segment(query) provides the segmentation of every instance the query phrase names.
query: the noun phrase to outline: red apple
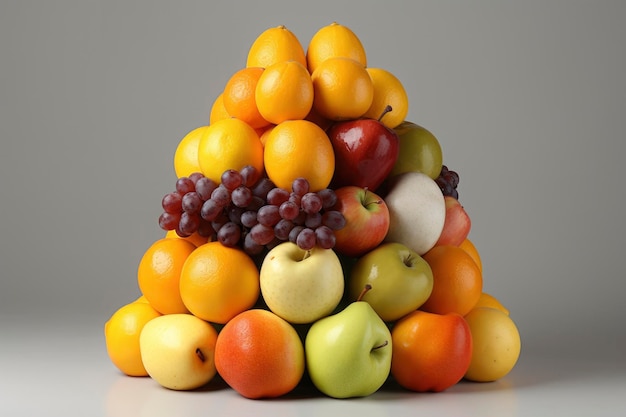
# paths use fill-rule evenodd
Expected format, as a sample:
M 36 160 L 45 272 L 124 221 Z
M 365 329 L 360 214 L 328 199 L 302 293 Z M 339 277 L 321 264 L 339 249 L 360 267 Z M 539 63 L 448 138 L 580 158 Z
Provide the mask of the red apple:
M 327 132 L 332 144 L 335 154 L 335 171 L 332 183 L 334 188 L 350 185 L 361 187 L 374 191 L 381 185 L 393 168 L 399 155 L 399 141 L 397 133 L 376 119 L 364 118 L 339 122 L 331 126 Z M 383 114 L 392 109 L 388 106 Z
M 331 210 L 336 210 L 342 213 L 346 222 L 344 227 L 335 231 L 336 243 L 334 248 L 337 252 L 348 256 L 357 257 L 373 249 L 383 241 L 388 231 L 390 219 L 388 207 L 381 197 L 365 188 L 351 185 L 334 190 L 338 200 Z
M 466 239 L 469 234 L 471 227 L 471 220 L 465 209 L 457 199 L 451 196 L 444 196 L 446 211 L 443 229 L 441 234 L 435 246 L 447 245 L 458 246 Z

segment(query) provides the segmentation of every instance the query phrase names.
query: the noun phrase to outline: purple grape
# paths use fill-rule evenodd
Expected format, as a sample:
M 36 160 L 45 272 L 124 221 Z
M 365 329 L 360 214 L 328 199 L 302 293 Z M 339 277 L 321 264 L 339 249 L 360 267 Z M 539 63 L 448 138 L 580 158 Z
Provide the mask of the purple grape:
M 200 236 L 207 237 L 207 238 L 213 235 L 214 231 L 210 221 L 204 220 L 206 219 L 201 219 L 199 226 L 197 231 Z
M 225 186 L 230 192 L 235 189 L 241 185 L 243 181 L 241 174 L 237 171 L 233 169 L 225 170 L 221 176 L 221 184 Z
M 231 201 L 231 195 L 229 190 L 221 183 L 211 194 L 211 200 L 214 200 L 217 205 L 222 207 L 226 207 Z
M 187 193 L 193 191 L 195 191 L 195 185 L 193 181 L 188 177 L 181 177 L 177 179 L 175 187 L 176 187 L 176 191 L 182 196 Z
M 297 240 L 297 238 L 300 233 L 304 228 L 304 226 L 299 225 L 295 225 L 291 230 L 288 237 L 289 241 L 295 244 L 296 244 Z
M 274 188 L 268 192 L 266 199 L 268 204 L 279 206 L 284 202 L 288 201 L 290 196 L 290 192 L 284 189 L 280 188 Z
M 182 202 L 181 204 L 183 211 L 190 213 L 198 213 L 201 208 L 203 203 L 200 197 L 196 191 L 191 192 L 187 193 L 182 197 Z
M 234 223 L 238 225 L 242 225 L 241 218 L 241 217 L 245 210 L 244 208 L 234 206 L 230 206 L 227 211 L 228 217 L 229 220 Z
M 213 191 L 218 185 L 214 181 L 207 177 L 201 177 L 195 184 L 195 189 L 201 199 L 205 201 L 209 199 Z
M 315 229 L 316 241 L 319 246 L 324 249 L 330 249 L 334 247 L 336 242 L 336 238 L 334 232 L 328 227 L 323 225 Z
M 302 177 L 300 177 L 295 179 L 292 183 L 292 191 L 296 194 L 300 196 L 304 196 L 309 190 L 310 186 L 309 181 Z
M 335 191 L 329 188 L 326 188 L 321 190 L 317 192 L 318 195 L 322 201 L 322 208 L 324 209 L 328 209 L 332 207 L 336 204 L 337 200 L 337 197 Z
M 249 188 L 244 185 L 240 185 L 240 186 L 233 190 L 231 194 L 231 200 L 234 205 L 238 207 L 247 207 L 250 203 L 253 197 L 252 192 Z
M 180 222 L 180 214 L 176 213 L 176 214 L 164 212 L 159 216 L 159 225 L 162 229 L 167 230 L 175 230 Z
M 266 226 L 259 223 L 251 228 L 249 234 L 256 243 L 260 245 L 266 245 L 273 240 L 275 236 L 273 227 Z
M 280 221 L 281 217 L 279 213 L 279 207 L 272 205 L 265 205 L 258 210 L 257 215 L 257 219 L 259 223 L 269 227 L 273 227 L 275 225 Z
M 182 196 L 176 192 L 172 192 L 165 195 L 162 200 L 162 208 L 167 212 L 173 214 L 180 214 L 182 211 Z
M 294 226 L 293 222 L 285 219 L 281 219 L 274 227 L 274 233 L 277 238 L 282 241 L 286 241 L 289 237 L 289 233 L 290 233 Z
M 241 176 L 243 185 L 244 185 L 250 188 L 259 180 L 260 174 L 258 170 L 254 166 L 250 165 L 245 165 L 240 171 Z
M 299 215 L 300 211 L 299 206 L 294 203 L 295 202 L 289 201 L 285 201 L 280 205 L 279 209 L 279 213 L 282 218 L 288 220 L 293 220 Z
M 322 224 L 328 227 L 332 230 L 339 230 L 346 226 L 346 220 L 343 214 L 339 211 L 334 210 L 330 210 L 325 212 L 322 216 Z
M 262 177 L 264 178 L 259 179 L 252 189 L 253 195 L 261 198 L 265 201 L 266 197 L 270 190 L 276 187 L 273 182 L 267 177 Z
M 217 233 L 217 238 L 219 242 L 228 247 L 235 247 L 239 241 L 241 236 L 241 230 L 239 226 L 233 222 L 227 222 L 221 227 Z
M 303 195 L 301 202 L 301 207 L 306 213 L 311 214 L 318 213 L 322 208 L 322 199 L 315 193 L 310 192 Z
M 205 178 L 203 174 L 200 172 L 193 172 L 193 173 L 188 176 L 188 178 L 195 184 L 193 185 L 197 184 L 197 181 L 202 178 Z
M 309 228 L 303 228 L 297 236 L 296 243 L 299 248 L 303 250 L 310 250 L 314 248 L 316 244 L 316 235 L 314 230 Z
M 223 207 L 217 204 L 215 200 L 209 199 L 203 203 L 201 209 L 200 214 L 203 219 L 208 221 L 212 221 L 223 211 Z
M 194 233 L 199 228 L 201 218 L 198 214 L 194 213 L 182 212 L 179 223 L 179 230 L 185 234 L 190 235 Z
M 243 246 L 242 244 L 243 249 L 247 254 L 252 255 L 258 255 L 262 253 L 265 245 L 261 245 L 255 242 L 250 233 L 249 233 L 247 234 L 246 234 L 243 240 Z
M 322 214 L 318 212 L 315 213 L 307 214 L 305 222 L 305 226 L 312 229 L 316 229 L 318 227 L 322 225 Z
M 291 193 L 290 194 L 289 201 L 293 202 L 295 204 L 299 207 L 301 206 L 301 202 L 302 196 L 299 195 L 294 192 L 293 192 Z
M 241 222 L 244 227 L 251 228 L 258 223 L 257 216 L 257 211 L 248 210 L 244 211 L 241 215 Z
M 257 211 L 263 206 L 265 205 L 265 200 L 263 200 L 263 198 L 257 196 L 253 196 L 250 202 L 246 207 L 248 210 Z

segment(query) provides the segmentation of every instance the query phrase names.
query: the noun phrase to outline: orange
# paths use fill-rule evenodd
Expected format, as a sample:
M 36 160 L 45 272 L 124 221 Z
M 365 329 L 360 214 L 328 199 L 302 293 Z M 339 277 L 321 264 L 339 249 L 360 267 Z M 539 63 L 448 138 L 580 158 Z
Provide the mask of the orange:
M 330 120 L 346 120 L 359 118 L 369 109 L 373 101 L 374 91 L 373 82 L 366 69 L 362 64 L 350 58 L 337 57 L 327 59 L 319 65 L 311 75 L 314 91 L 314 97 L 313 106 L 320 115 Z
M 465 315 L 475 306 L 481 295 L 483 286 L 482 273 L 470 255 L 462 249 L 454 246 L 443 245 L 434 247 L 422 256 L 430 265 L 433 275 L 433 287 L 430 297 L 420 308 L 421 310 L 439 314 L 454 313 Z
M 485 307 L 473 308 L 464 318 L 469 326 L 472 337 L 473 351 L 469 366 L 464 376 L 468 380 L 479 382 L 488 382 L 495 381 L 507 375 L 515 367 L 521 352 L 521 340 L 519 330 L 510 316 L 497 309 Z
M 510 314 L 509 310 L 495 297 L 493 295 L 483 292 L 482 292 L 480 297 L 478 301 L 474 307 L 474 309 L 481 307 L 485 307 L 494 308 L 499 310 L 508 315 Z
M 224 324 L 236 315 L 251 308 L 256 302 L 260 293 L 259 271 L 251 258 L 241 250 L 237 248 L 227 247 L 216 241 L 208 243 L 197 248 L 187 259 L 183 266 L 180 278 L 180 294 L 185 305 L 193 315 L 210 322 Z
M 256 131 L 249 125 L 240 119 L 228 118 L 216 122 L 207 128 L 200 140 L 198 150 L 198 159 L 202 174 L 220 184 L 223 172 L 229 169 L 241 170 L 245 165 L 252 165 L 261 173 L 263 169 L 263 146 Z
M 474 260 L 478 266 L 481 271 L 482 271 L 482 261 L 479 253 L 476 247 L 473 243 L 469 238 L 467 238 L 458 246 L 461 248 L 465 250 Z
M 199 246 L 209 241 L 208 237 L 201 236 L 198 232 L 194 232 L 192 235 L 185 237 L 180 237 L 175 230 L 168 230 L 165 235 L 166 238 L 177 238 L 186 240 L 190 242 L 196 246 Z
M 313 86 L 311 77 L 305 66 L 296 61 L 281 61 L 266 68 L 256 84 L 255 98 L 258 109 L 264 119 L 274 124 L 278 124 L 285 120 L 305 118 L 312 108 L 313 98 Z
M 244 121 L 254 128 L 259 128 L 269 124 L 269 122 L 263 118 L 258 109 L 255 99 L 255 92 L 258 81 L 264 71 L 264 68 L 258 67 L 248 67 L 235 72 L 227 82 L 223 92 L 223 104 L 226 111 L 230 116 L 238 118 Z
M 148 303 L 137 300 L 123 306 L 113 313 L 109 320 L 104 325 L 105 342 L 108 356 L 114 365 L 125 374 L 131 376 L 149 376 L 142 362 L 139 344 L 139 337 L 144 325 L 161 314 Z
M 372 104 L 363 116 L 379 120 L 391 130 L 403 122 L 408 113 L 408 95 L 401 81 L 393 73 L 381 68 L 366 68 L 372 80 L 374 91 Z M 391 111 L 385 112 L 386 106 L 391 106 Z
M 208 126 L 201 126 L 187 133 L 181 140 L 177 146 L 174 156 L 174 167 L 177 178 L 188 176 L 193 173 L 200 171 L 198 160 L 198 145 L 201 137 L 204 133 L 207 127 Z
M 265 144 L 269 135 L 275 126 L 276 125 L 271 125 L 265 129 L 260 135 L 259 138 L 263 146 L 265 146 Z
M 290 60 L 298 62 L 306 67 L 306 58 L 304 50 L 298 38 L 287 28 L 283 25 L 267 29 L 257 37 L 251 46 L 248 52 L 246 67 L 259 67 L 266 68 L 276 63 Z
M 219 120 L 225 119 L 231 117 L 224 106 L 223 93 L 220 93 L 216 98 L 213 103 L 210 112 L 209 124 L 212 124 Z
M 180 296 L 179 285 L 180 275 L 184 262 L 197 246 L 184 239 L 176 239 L 164 238 L 154 242 L 145 252 L 140 261 L 137 275 L 139 288 L 151 306 L 162 314 L 183 313 L 189 313 Z
M 292 183 L 296 178 L 303 177 L 308 180 L 311 192 L 315 192 L 327 188 L 334 174 L 335 160 L 333 147 L 326 133 L 314 123 L 306 120 L 289 120 L 275 126 L 270 133 L 265 143 L 264 162 L 267 175 L 277 187 L 291 190 Z
M 367 60 L 365 50 L 360 40 L 353 31 L 349 28 L 336 22 L 331 23 L 331 24 L 321 28 L 314 34 L 309 43 L 306 55 L 308 69 L 312 73 L 325 60 L 332 57 L 345 57 L 350 58 L 360 63 L 364 66 L 367 66 Z

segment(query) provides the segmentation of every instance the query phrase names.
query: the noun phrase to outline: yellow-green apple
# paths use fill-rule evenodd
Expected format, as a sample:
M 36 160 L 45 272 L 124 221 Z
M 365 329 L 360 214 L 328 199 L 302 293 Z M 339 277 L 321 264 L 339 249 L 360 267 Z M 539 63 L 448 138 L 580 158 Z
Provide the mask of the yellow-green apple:
M 335 171 L 332 183 L 335 189 L 347 185 L 354 185 L 375 191 L 388 175 L 397 160 L 399 152 L 398 136 L 394 130 L 387 127 L 378 120 L 369 118 L 362 118 L 352 120 L 337 122 L 328 129 L 328 135 L 333 146 L 335 157 Z M 388 106 L 380 117 L 392 109 Z
M 377 246 L 385 239 L 389 226 L 389 211 L 385 202 L 379 195 L 365 188 L 349 185 L 335 190 L 337 201 L 331 210 L 341 211 L 345 220 L 345 226 L 335 232 L 335 251 L 348 256 L 357 257 L 369 251 Z
M 362 296 L 362 300 L 368 302 L 380 317 L 387 322 L 394 322 L 409 313 L 419 308 L 430 296 L 433 286 L 433 274 L 429 265 L 419 254 L 402 244 L 393 242 L 394 243 L 384 243 L 359 258 L 349 274 L 347 287 L 350 299 L 357 300 L 366 284 L 375 288 Z
M 305 371 L 305 357 L 303 343 L 295 328 L 277 315 L 265 309 L 250 309 L 238 314 L 223 327 L 218 336 L 215 351 L 215 360 L 217 371 L 227 384 L 244 397 L 253 399 L 278 397 L 288 393 L 298 385 Z
M 440 174 L 443 162 L 442 149 L 438 140 L 430 131 L 419 125 L 408 121 L 404 121 L 394 129 L 398 136 L 399 142 L 399 155 L 389 175 L 391 177 L 407 172 L 421 172 L 427 175 L 432 179 L 436 179 Z
M 331 249 L 324 249 L 317 246 L 309 250 L 303 250 L 293 243 L 288 241 L 280 244 L 270 250 L 263 259 L 260 270 L 260 286 L 262 296 L 268 308 L 276 314 L 291 323 L 300 324 L 311 323 L 331 313 L 340 302 L 344 291 L 344 276 L 341 263 L 336 253 Z
M 209 382 L 216 374 L 214 359 L 215 346 L 217 338 L 217 332 L 211 324 L 193 315 L 181 313 L 177 314 L 162 315 L 151 320 L 143 327 L 140 336 L 140 348 L 142 360 L 149 375 L 162 386 L 174 390 L 189 390 L 201 387 Z
M 383 385 L 390 373 L 392 356 L 392 340 L 389 328 L 367 302 L 359 300 L 352 303 L 340 312 L 316 321 L 308 331 L 305 341 L 305 353 L 308 372 L 314 386 L 327 396 L 338 398 L 363 397 L 374 393 Z
M 439 187 L 433 179 L 421 172 L 407 172 L 393 178 L 388 192 L 384 198 L 390 213 L 390 225 L 385 241 L 402 243 L 421 255 L 425 253 L 433 247 L 440 237 L 445 221 L 446 210 L 444 197 Z
M 445 245 L 458 246 L 468 237 L 471 227 L 471 220 L 465 209 L 457 199 L 451 196 L 444 196 L 446 211 L 445 221 L 442 232 L 435 246 Z

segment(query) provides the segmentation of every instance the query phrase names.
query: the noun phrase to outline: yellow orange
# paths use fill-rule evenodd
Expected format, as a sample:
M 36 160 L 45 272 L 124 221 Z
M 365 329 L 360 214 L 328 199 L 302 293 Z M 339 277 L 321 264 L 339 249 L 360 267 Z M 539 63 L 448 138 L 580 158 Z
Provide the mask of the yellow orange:
M 330 120 L 347 120 L 361 117 L 371 106 L 374 95 L 374 88 L 372 80 L 364 65 L 352 59 L 341 57 L 335 57 L 327 59 L 317 66 L 311 76 L 314 90 L 313 106 L 320 115 Z
M 284 61 L 295 61 L 305 66 L 307 66 L 305 52 L 300 42 L 293 32 L 289 30 L 285 25 L 279 26 L 270 28 L 261 33 L 255 40 L 248 51 L 246 67 L 259 67 L 266 68 L 276 63 Z
M 175 238 L 187 240 L 196 246 L 199 246 L 209 241 L 208 237 L 201 236 L 198 232 L 195 232 L 189 236 L 185 237 L 180 237 L 175 230 L 168 230 L 165 235 L 166 238 Z
M 199 142 L 198 155 L 199 164 L 203 175 L 220 184 L 223 172 L 229 169 L 241 170 L 245 165 L 252 165 L 261 173 L 263 169 L 263 146 L 256 131 L 242 120 L 235 118 L 230 118 L 217 121 L 206 129 Z
M 461 248 L 465 250 L 472 258 L 476 263 L 481 271 L 483 270 L 482 261 L 480 255 L 476 247 L 472 241 L 468 238 L 467 238 L 458 246 Z
M 329 25 L 322 27 L 314 34 L 309 43 L 306 54 L 307 64 L 309 70 L 312 74 L 320 64 L 327 59 L 333 57 L 344 57 L 352 59 L 360 63 L 364 66 L 367 66 L 367 62 L 366 53 L 361 41 L 353 31 L 349 28 L 336 22 L 334 22 Z
M 393 74 L 386 69 L 378 68 L 366 68 L 372 80 L 374 92 L 372 103 L 369 109 L 364 113 L 363 117 L 378 119 L 387 127 L 393 129 L 405 120 L 408 113 L 409 102 L 407 93 L 401 81 Z M 391 106 L 391 111 L 385 112 L 387 106 Z
M 256 67 L 247 67 L 237 71 L 230 77 L 225 86 L 223 92 L 223 104 L 226 111 L 230 116 L 243 120 L 255 129 L 268 125 L 270 123 L 263 118 L 258 109 L 255 98 L 255 92 L 258 81 L 264 71 L 264 68 Z
M 276 125 L 269 134 L 265 144 L 264 161 L 266 173 L 276 186 L 290 190 L 293 182 L 296 178 L 303 177 L 308 180 L 311 191 L 318 191 L 327 187 L 332 179 L 334 173 L 335 161 L 334 152 L 330 140 L 325 132 L 315 123 L 305 120 L 289 120 Z
M 193 243 L 183 239 L 162 238 L 154 242 L 145 252 L 140 261 L 137 276 L 139 288 L 152 307 L 163 314 L 184 313 L 188 312 L 180 296 L 179 285 L 180 275 L 184 262 L 196 247 Z
M 259 79 L 256 87 L 255 98 L 259 112 L 264 119 L 274 124 L 280 123 L 286 120 L 304 119 L 311 110 L 313 101 L 313 84 L 310 75 L 305 66 L 298 62 L 292 60 L 279 62 L 267 67 Z
M 204 133 L 207 127 L 208 126 L 201 126 L 187 133 L 180 141 L 175 151 L 174 158 L 174 167 L 177 178 L 188 176 L 193 173 L 200 171 L 198 160 L 198 145 L 201 137 Z
M 433 287 L 430 297 L 419 309 L 426 311 L 439 314 L 456 313 L 464 316 L 476 305 L 482 292 L 483 281 L 481 271 L 469 254 L 459 247 L 443 245 L 437 246 L 426 252 L 423 256 L 431 268 L 433 275 Z
M 509 310 L 495 297 L 493 295 L 483 292 L 482 292 L 480 297 L 474 308 L 485 307 L 494 308 L 499 310 L 508 315 L 510 314 Z
M 220 93 L 216 98 L 213 103 L 210 112 L 209 124 L 212 124 L 219 120 L 225 119 L 231 117 L 231 116 L 227 111 L 224 105 L 223 94 L 224 93 Z
M 141 359 L 139 343 L 139 337 L 144 325 L 161 314 L 148 303 L 137 300 L 116 310 L 104 326 L 104 331 L 107 354 L 114 365 L 125 374 L 131 376 L 147 376 L 148 374 Z
M 224 324 L 236 315 L 252 307 L 256 302 L 260 293 L 259 272 L 254 262 L 248 255 L 238 248 L 227 247 L 218 242 L 210 242 L 197 248 L 187 259 L 182 269 L 180 280 L 180 294 L 185 305 L 193 315 L 214 323 Z

